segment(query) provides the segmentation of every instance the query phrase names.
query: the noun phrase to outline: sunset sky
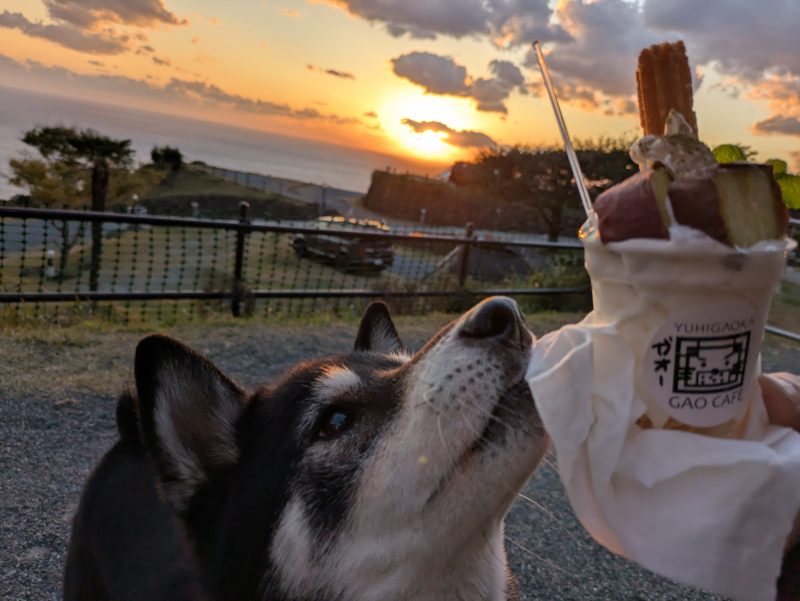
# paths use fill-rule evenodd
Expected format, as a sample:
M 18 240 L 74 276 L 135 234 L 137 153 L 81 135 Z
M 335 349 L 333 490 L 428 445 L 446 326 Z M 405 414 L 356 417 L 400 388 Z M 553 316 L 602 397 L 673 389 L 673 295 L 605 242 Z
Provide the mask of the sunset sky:
M 530 42 L 539 38 L 544 44 L 572 135 L 579 138 L 639 133 L 634 74 L 637 54 L 645 45 L 668 40 L 684 39 L 697 78 L 696 108 L 701 136 L 708 143 L 734 142 L 752 145 L 762 159 L 782 156 L 800 170 L 800 3 L 796 0 L 351 0 L 35 0 L 0 0 L 0 84 L 226 123 L 442 162 L 469 157 L 485 145 L 541 145 L 558 143 L 557 130 L 530 55 Z

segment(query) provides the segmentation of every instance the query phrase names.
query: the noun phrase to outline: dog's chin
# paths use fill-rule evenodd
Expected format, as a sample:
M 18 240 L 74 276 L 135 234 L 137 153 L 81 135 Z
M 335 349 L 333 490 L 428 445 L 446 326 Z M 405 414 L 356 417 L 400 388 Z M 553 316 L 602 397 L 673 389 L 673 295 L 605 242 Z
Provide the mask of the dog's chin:
M 432 509 L 448 504 L 447 498 L 469 492 L 474 497 L 477 489 L 490 500 L 495 498 L 502 507 L 511 503 L 506 500 L 510 494 L 513 498 L 539 463 L 542 455 L 542 445 L 540 441 L 542 426 L 529 388 L 524 380 L 520 379 L 504 390 L 487 416 L 483 429 L 464 450 L 445 473 L 437 486 L 431 493 L 425 506 Z M 507 494 L 498 494 L 502 488 Z

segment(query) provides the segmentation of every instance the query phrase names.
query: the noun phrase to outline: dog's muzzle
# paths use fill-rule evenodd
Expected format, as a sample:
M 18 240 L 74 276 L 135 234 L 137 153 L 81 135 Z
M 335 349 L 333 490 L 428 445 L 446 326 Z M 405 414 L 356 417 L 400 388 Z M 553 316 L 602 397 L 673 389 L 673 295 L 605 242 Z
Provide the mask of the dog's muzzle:
M 525 326 L 524 319 L 516 302 L 508 297 L 497 296 L 488 298 L 475 306 L 465 315 L 459 331 L 460 335 L 468 338 L 485 339 L 523 350 L 529 348 L 532 342 L 532 337 Z

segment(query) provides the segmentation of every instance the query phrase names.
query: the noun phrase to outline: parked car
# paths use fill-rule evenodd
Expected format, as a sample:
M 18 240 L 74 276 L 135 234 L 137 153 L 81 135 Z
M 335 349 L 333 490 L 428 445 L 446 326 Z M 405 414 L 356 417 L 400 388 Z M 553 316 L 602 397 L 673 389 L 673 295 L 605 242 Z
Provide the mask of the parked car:
M 389 226 L 382 222 L 375 220 L 349 218 L 338 216 L 319 217 L 315 223 L 317 232 L 310 234 L 299 234 L 293 238 L 292 244 L 297 257 L 315 257 L 332 263 L 339 269 L 346 272 L 359 269 L 382 270 L 392 265 L 394 258 L 394 252 L 390 241 L 377 238 L 338 235 L 334 232 L 358 230 L 366 232 L 391 232 Z

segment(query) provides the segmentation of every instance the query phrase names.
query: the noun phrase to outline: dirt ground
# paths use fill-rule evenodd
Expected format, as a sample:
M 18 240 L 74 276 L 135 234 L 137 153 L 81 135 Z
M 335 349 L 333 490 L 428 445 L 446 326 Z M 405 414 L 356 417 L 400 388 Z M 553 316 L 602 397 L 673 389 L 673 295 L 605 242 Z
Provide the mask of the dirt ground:
M 0 516 L 0 599 L 18 601 L 59 600 L 62 565 L 70 520 L 89 470 L 115 439 L 114 410 L 116 395 L 130 378 L 135 345 L 145 332 L 94 325 L 0 329 Z M 702 591 L 687 588 L 651 574 L 605 551 L 590 539 L 575 520 L 555 470 L 553 457 L 549 457 L 515 504 L 507 520 L 506 536 L 511 566 L 518 579 L 522 600 L 628 600 L 715 599 Z M 357 323 L 278 324 L 253 322 L 197 324 L 164 330 L 204 353 L 242 384 L 251 386 L 275 376 L 300 359 L 348 350 L 354 339 Z M 397 326 L 408 347 L 417 348 L 453 316 L 399 317 Z M 766 370 L 797 369 L 800 347 L 768 337 L 764 358 Z M 579 318 L 574 315 L 538 315 L 529 317 L 529 323 L 538 335 Z

